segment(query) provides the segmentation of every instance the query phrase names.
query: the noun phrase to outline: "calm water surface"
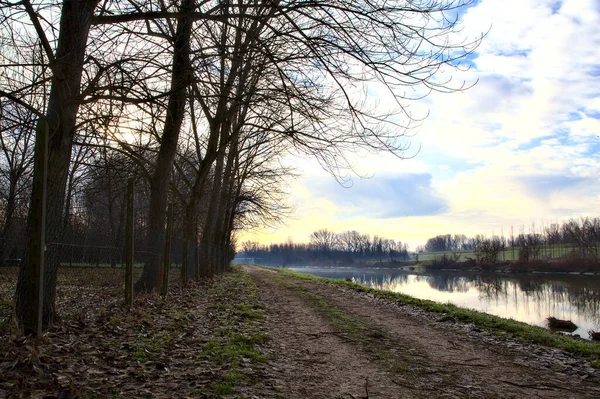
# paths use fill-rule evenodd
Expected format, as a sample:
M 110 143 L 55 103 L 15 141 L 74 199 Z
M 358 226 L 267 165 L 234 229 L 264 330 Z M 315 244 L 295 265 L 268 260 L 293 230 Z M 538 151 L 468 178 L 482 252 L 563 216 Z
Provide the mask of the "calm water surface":
M 294 270 L 319 276 L 334 278 L 352 278 L 356 282 L 376 288 L 405 294 L 422 299 L 427 299 L 473 309 L 539 326 L 546 326 L 546 318 L 551 316 L 561 319 L 572 320 L 579 328 L 574 332 L 584 338 L 588 338 L 588 330 L 600 331 L 600 276 L 567 275 L 563 274 L 540 274 L 510 275 L 494 273 L 442 272 L 423 274 L 415 274 L 407 271 L 383 269 L 334 268 L 316 267 L 295 267 Z

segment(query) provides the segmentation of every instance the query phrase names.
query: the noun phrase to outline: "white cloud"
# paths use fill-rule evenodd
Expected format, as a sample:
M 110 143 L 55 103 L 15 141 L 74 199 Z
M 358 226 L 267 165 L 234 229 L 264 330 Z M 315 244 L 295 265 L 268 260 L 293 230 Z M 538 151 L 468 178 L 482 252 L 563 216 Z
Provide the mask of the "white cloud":
M 581 119 L 572 121 L 565 122 L 562 127 L 569 130 L 571 139 L 577 142 L 591 142 L 600 142 L 598 138 L 600 134 L 600 119 L 593 118 L 587 117 L 580 113 Z
M 560 126 L 575 136 L 592 136 L 597 120 L 573 122 L 574 116 L 584 110 L 597 113 L 599 107 L 600 87 L 591 83 L 600 70 L 600 57 L 596 50 L 600 44 L 600 32 L 597 28 L 600 18 L 597 6 L 592 7 L 592 2 L 520 1 L 483 0 L 465 14 L 465 29 L 474 34 L 491 26 L 491 30 L 478 49 L 473 68 L 464 75 L 468 79 L 476 76 L 479 80 L 477 86 L 464 93 L 435 97 L 430 101 L 431 117 L 420 130 L 419 138 L 425 146 L 438 146 L 462 153 L 461 148 L 470 148 L 473 156 L 463 155 L 472 159 L 477 160 L 480 148 L 498 144 L 503 148 L 515 149 L 536 139 L 554 136 Z M 490 163 L 489 152 L 483 160 Z

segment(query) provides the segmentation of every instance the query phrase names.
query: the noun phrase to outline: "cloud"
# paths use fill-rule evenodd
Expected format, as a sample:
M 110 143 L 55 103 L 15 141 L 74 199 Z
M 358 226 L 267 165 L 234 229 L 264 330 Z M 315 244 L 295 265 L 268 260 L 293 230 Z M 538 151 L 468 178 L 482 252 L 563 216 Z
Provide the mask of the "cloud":
M 522 189 L 527 195 L 537 199 L 542 203 L 546 203 L 550 212 L 553 208 L 564 209 L 563 203 L 557 207 L 553 205 L 553 199 L 567 196 L 571 197 L 571 206 L 567 208 L 572 212 L 580 211 L 578 202 L 573 200 L 578 197 L 588 197 L 599 193 L 596 187 L 598 183 L 598 177 L 585 177 L 570 175 L 559 175 L 542 174 L 538 175 L 521 176 L 515 179 L 522 187 Z
M 521 132 L 520 137 L 537 137 L 551 133 L 556 124 L 564 121 L 583 104 L 590 103 L 600 95 L 600 87 L 589 83 L 594 81 L 600 67 L 600 58 L 596 50 L 600 44 L 600 13 L 597 1 L 491 0 L 482 0 L 465 14 L 464 29 L 474 35 L 491 27 L 491 31 L 477 50 L 477 56 L 473 61 L 475 68 L 469 72 L 479 78 L 479 86 L 468 92 L 467 96 L 474 105 L 489 104 L 490 98 L 505 111 L 496 115 L 484 114 L 503 126 L 497 133 L 513 137 L 510 130 Z M 481 109 L 466 107 L 461 114 L 477 119 L 481 114 Z M 497 84 L 498 80 L 512 83 L 507 87 L 522 86 L 522 91 L 507 90 Z M 511 119 L 519 124 L 510 123 Z
M 455 173 L 473 169 L 473 165 L 486 165 L 494 175 L 494 169 L 508 168 L 525 174 L 541 172 L 569 174 L 574 166 L 590 169 L 596 164 L 600 140 L 600 86 L 595 84 L 600 66 L 600 56 L 596 50 L 600 44 L 600 8 L 597 1 L 515 0 L 483 0 L 468 9 L 464 16 L 465 33 L 473 35 L 491 28 L 472 60 L 472 69 L 457 77 L 466 80 L 479 79 L 478 85 L 466 92 L 447 95 L 434 94 L 427 103 L 431 110 L 430 118 L 420 128 L 417 138 L 422 147 L 423 162 L 428 165 L 437 165 L 439 154 L 445 152 L 466 162 L 455 162 L 452 169 L 442 176 L 430 168 L 435 185 Z M 541 152 L 550 158 L 547 163 L 540 156 Z
M 436 215 L 444 212 L 447 208 L 447 203 L 432 186 L 432 175 L 424 173 L 377 177 L 370 179 L 354 179 L 352 187 L 344 188 L 331 179 L 318 181 L 310 187 L 313 198 L 325 197 L 338 206 L 338 213 L 342 218 L 367 217 L 382 219 L 412 216 Z

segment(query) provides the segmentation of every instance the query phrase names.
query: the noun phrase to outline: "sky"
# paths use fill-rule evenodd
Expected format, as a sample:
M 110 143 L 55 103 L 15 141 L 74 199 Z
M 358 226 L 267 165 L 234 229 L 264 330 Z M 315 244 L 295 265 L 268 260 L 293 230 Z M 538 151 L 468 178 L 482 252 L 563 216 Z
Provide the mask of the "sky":
M 429 115 L 426 120 L 410 132 L 411 159 L 400 159 L 388 154 L 358 154 L 356 165 L 358 174 L 347 189 L 309 160 L 297 160 L 301 177 L 290 182 L 288 201 L 295 209 L 279 228 L 264 228 L 242 233 L 240 241 L 252 240 L 267 244 L 286 241 L 308 242 L 310 233 L 324 228 L 337 232 L 352 230 L 406 242 L 412 250 L 437 234 L 510 234 L 511 225 L 516 233 L 523 225 L 525 230 L 575 218 L 600 215 L 600 0 L 480 0 L 467 9 L 463 13 L 464 34 L 476 37 L 483 32 L 489 32 L 473 55 L 469 57 L 470 70 L 452 74 L 454 78 L 477 83 L 471 89 L 450 94 L 434 93 L 419 102 L 416 110 Z

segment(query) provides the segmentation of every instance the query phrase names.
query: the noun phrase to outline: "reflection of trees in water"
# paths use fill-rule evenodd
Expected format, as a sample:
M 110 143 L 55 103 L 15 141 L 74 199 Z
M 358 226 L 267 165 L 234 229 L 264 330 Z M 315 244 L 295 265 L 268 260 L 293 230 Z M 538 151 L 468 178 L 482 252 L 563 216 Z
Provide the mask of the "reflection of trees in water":
M 600 327 L 600 285 L 597 281 L 593 286 L 579 286 L 579 285 L 567 287 L 565 291 L 560 293 L 560 297 L 565 297 L 572 307 L 577 310 L 578 313 L 591 318 L 594 324 Z M 553 295 L 555 292 L 553 286 Z
M 566 302 L 579 314 L 593 319 L 597 325 L 600 318 L 600 281 L 596 278 L 588 278 L 582 277 L 574 278 L 572 277 L 559 279 L 557 278 L 539 280 L 538 284 L 540 295 L 544 300 L 553 303 Z
M 398 287 L 404 286 L 414 282 L 425 282 L 433 289 L 443 292 L 454 293 L 466 293 L 472 288 L 477 290 L 479 300 L 483 302 L 513 302 L 517 308 L 525 309 L 526 313 L 534 312 L 542 318 L 553 316 L 558 316 L 563 312 L 573 312 L 571 317 L 577 317 L 589 320 L 600 329 L 600 279 L 596 277 L 572 276 L 565 275 L 555 276 L 533 275 L 480 275 L 476 274 L 464 275 L 438 273 L 430 275 L 364 275 L 356 281 L 382 290 L 397 291 Z
M 478 291 L 480 300 L 493 300 L 506 299 L 509 294 L 510 285 L 505 278 L 490 276 L 483 278 L 482 276 L 478 276 L 478 277 L 474 279 L 472 284 Z
M 477 289 L 482 297 L 496 299 L 507 294 L 507 288 L 506 279 L 502 277 L 494 277 L 490 276 L 484 277 L 478 275 L 468 276 L 459 276 L 451 274 L 437 274 L 433 275 L 416 276 L 417 281 L 426 281 L 430 287 L 439 291 L 454 293 L 466 293 L 472 288 Z
M 471 288 L 477 289 L 479 300 L 487 302 L 495 302 L 511 300 L 518 306 L 526 306 L 544 317 L 553 316 L 560 309 L 564 309 L 564 304 L 568 305 L 578 316 L 589 320 L 600 327 L 600 279 L 577 276 L 566 276 L 552 277 L 532 275 L 505 276 L 499 275 L 483 275 L 461 276 L 449 274 L 438 274 L 426 276 L 417 276 L 416 281 L 425 281 L 434 289 L 445 292 L 456 293 L 465 293 Z
M 419 276 L 417 277 L 417 281 L 424 280 L 428 283 L 430 287 L 436 289 L 440 291 L 454 293 L 452 292 L 466 293 L 470 288 L 471 282 L 469 278 L 465 277 L 460 277 L 447 274 L 435 274 L 437 275 Z
M 537 279 L 532 276 L 519 276 L 516 278 L 509 279 L 520 288 L 519 289 L 525 293 L 529 294 L 533 294 L 537 292 L 542 291 L 544 287 L 548 284 L 548 281 L 542 280 Z
M 392 275 L 387 274 L 383 275 L 368 276 L 364 275 L 362 277 L 355 278 L 356 282 L 361 283 L 359 284 L 367 285 L 376 289 L 391 291 L 395 291 L 395 288 L 399 285 L 406 285 L 408 282 L 408 274 Z
M 499 278 L 495 276 L 482 276 L 474 281 L 474 285 L 480 292 L 482 298 L 493 300 L 506 298 L 510 295 L 515 303 L 523 301 L 533 305 L 538 313 L 553 317 L 551 313 L 560 308 L 562 304 L 567 304 L 574 310 L 577 315 L 591 320 L 595 324 L 600 325 L 600 280 L 596 278 L 585 278 L 570 276 L 565 276 L 549 278 L 544 276 L 525 275 Z

